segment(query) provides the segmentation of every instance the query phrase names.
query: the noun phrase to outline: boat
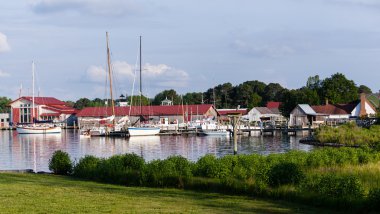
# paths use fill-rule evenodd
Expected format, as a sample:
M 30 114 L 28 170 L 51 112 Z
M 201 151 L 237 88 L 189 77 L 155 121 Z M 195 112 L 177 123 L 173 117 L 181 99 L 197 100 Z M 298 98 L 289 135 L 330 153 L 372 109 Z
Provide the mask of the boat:
M 128 116 L 122 117 L 119 121 L 115 122 L 115 105 L 113 97 L 112 76 L 112 69 L 110 56 L 109 39 L 108 32 L 106 32 L 107 54 L 107 66 L 109 82 L 110 98 L 111 101 L 112 115 L 106 118 L 98 119 L 87 119 L 81 121 L 84 122 L 90 123 L 90 125 L 84 125 L 80 130 L 80 134 L 83 138 L 94 136 L 122 136 L 126 135 L 124 127 L 128 120 Z
M 229 134 L 230 133 L 226 130 L 206 130 L 208 131 L 203 131 L 204 136 L 205 135 L 212 136 L 228 136 Z
M 33 60 L 32 65 L 32 116 L 31 114 L 32 119 L 32 123 L 30 124 L 20 125 L 16 127 L 18 134 L 42 134 L 57 133 L 61 133 L 61 127 L 55 125 L 51 123 L 40 123 L 36 124 L 37 118 L 36 120 L 35 115 L 34 86 L 35 66 Z
M 139 50 L 140 54 L 139 61 L 140 81 L 140 106 L 140 118 L 138 122 L 138 126 L 136 127 L 128 127 L 129 136 L 150 136 L 159 134 L 161 129 L 158 127 L 148 124 L 146 124 L 142 125 L 142 119 L 144 118 L 142 114 L 142 82 L 141 84 L 142 78 L 142 62 L 141 39 L 141 35 L 140 38 L 140 46 Z

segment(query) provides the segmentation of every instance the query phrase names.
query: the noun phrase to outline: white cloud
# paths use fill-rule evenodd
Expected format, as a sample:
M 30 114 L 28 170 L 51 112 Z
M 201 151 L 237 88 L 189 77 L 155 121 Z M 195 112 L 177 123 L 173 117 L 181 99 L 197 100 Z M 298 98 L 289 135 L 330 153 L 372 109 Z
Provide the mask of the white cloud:
M 3 52 L 9 51 L 11 49 L 9 44 L 7 40 L 7 36 L 0 32 L 0 53 Z
M 274 58 L 281 57 L 295 53 L 294 49 L 288 46 L 284 45 L 265 45 L 257 46 L 259 45 L 250 44 L 244 41 L 240 40 L 236 40 L 233 44 L 233 48 L 237 50 L 240 53 L 245 55 L 249 55 L 259 57 L 267 57 Z
M 10 74 L 5 72 L 0 69 L 0 77 L 9 77 L 10 75 Z
M 166 88 L 175 87 L 186 87 L 189 79 L 189 75 L 185 71 L 173 68 L 167 65 L 163 64 L 154 65 L 147 63 L 142 67 L 143 77 L 144 81 L 150 82 L 150 85 L 161 87 L 168 87 Z M 114 77 L 119 81 L 125 81 L 127 80 L 131 82 L 133 81 L 135 72 L 135 66 L 131 65 L 124 61 L 114 61 L 113 66 Z M 101 66 L 95 66 L 93 65 L 88 68 L 85 74 L 84 79 L 90 82 L 105 82 L 106 74 L 106 69 Z M 139 72 L 136 72 L 136 81 L 138 81 Z
M 67 11 L 73 11 L 81 13 L 86 13 L 94 15 L 106 15 L 116 16 L 134 13 L 139 10 L 138 1 L 128 0 L 33 0 L 31 5 L 33 10 L 37 13 L 51 13 Z

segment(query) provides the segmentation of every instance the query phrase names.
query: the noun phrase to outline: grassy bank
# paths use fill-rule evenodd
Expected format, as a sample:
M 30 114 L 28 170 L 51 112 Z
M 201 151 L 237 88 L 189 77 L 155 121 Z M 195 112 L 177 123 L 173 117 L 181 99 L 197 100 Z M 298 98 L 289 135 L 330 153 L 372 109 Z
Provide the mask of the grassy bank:
M 353 122 L 336 127 L 322 126 L 315 131 L 314 138 L 318 141 L 323 144 L 331 144 L 329 143 L 340 145 L 349 146 L 366 147 L 364 146 L 371 147 L 376 147 L 380 145 L 380 125 L 373 125 L 369 128 L 363 128 L 359 127 Z
M 330 211 L 317 209 L 312 207 L 297 204 L 275 201 L 255 199 L 251 197 L 237 196 L 232 196 L 214 193 L 203 193 L 173 189 L 167 189 L 136 187 L 128 187 L 77 180 L 70 177 L 50 175 L 26 174 L 0 174 L 0 212 L 5 213 L 113 213 L 322 213 L 331 213 Z
M 317 149 L 310 152 L 294 151 L 282 154 L 272 154 L 265 156 L 256 154 L 246 155 L 228 155 L 221 158 L 217 158 L 211 155 L 207 155 L 201 158 L 196 162 L 192 162 L 183 157 L 177 156 L 170 157 L 164 160 L 154 160 L 146 163 L 143 158 L 135 154 L 116 155 L 109 158 L 99 158 L 92 156 L 87 156 L 77 161 L 72 169 L 69 156 L 59 150 L 54 154 L 49 166 L 55 172 L 66 173 L 78 178 L 127 186 L 134 186 L 164 188 L 175 188 L 213 193 L 219 193 L 235 195 L 248 196 L 287 201 L 340 210 L 361 212 L 380 211 L 380 178 L 378 174 L 380 165 L 380 154 L 378 150 L 367 148 L 329 148 Z

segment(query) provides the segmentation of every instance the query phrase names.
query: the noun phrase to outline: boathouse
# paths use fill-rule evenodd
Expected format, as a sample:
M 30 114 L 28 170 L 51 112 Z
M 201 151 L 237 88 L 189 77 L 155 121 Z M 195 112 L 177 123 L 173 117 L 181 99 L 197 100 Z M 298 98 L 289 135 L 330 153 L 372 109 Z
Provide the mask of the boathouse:
M 255 107 L 251 109 L 248 113 L 248 118 L 250 122 L 250 123 L 261 122 L 272 122 L 273 124 L 278 123 L 285 121 L 285 119 L 282 115 L 279 109 L 281 102 L 268 102 L 266 106 L 267 107 Z
M 376 115 L 376 109 L 366 98 L 365 94 L 360 94 L 360 100 L 352 103 L 344 104 L 329 104 L 327 100 L 326 105 L 310 106 L 307 104 L 299 104 L 290 114 L 289 126 L 299 126 L 304 127 L 309 125 L 309 124 L 314 126 L 323 123 L 339 124 L 344 123 L 352 119 L 356 119 L 362 117 L 370 117 Z
M 58 123 L 63 123 L 66 125 L 71 125 L 75 120 L 75 109 L 66 105 L 66 103 L 55 98 L 51 97 L 35 97 L 34 100 L 35 109 L 34 107 L 35 117 L 36 120 L 51 120 Z M 24 96 L 26 97 L 21 97 L 15 100 L 10 103 L 11 111 L 11 119 L 12 123 L 16 125 L 22 123 L 33 123 L 32 113 L 33 111 L 32 106 L 32 97 L 28 97 Z
M 117 121 L 123 117 L 128 116 L 131 123 L 132 124 L 140 120 L 145 123 L 166 124 L 171 124 L 186 123 L 193 120 L 209 118 L 216 119 L 219 115 L 213 105 L 209 104 L 203 104 L 199 105 L 180 105 L 140 106 L 135 106 L 115 107 L 115 120 Z M 88 107 L 83 109 L 77 114 L 78 120 L 78 124 L 81 125 L 85 121 L 95 119 L 99 119 L 106 118 L 113 115 L 111 107 Z

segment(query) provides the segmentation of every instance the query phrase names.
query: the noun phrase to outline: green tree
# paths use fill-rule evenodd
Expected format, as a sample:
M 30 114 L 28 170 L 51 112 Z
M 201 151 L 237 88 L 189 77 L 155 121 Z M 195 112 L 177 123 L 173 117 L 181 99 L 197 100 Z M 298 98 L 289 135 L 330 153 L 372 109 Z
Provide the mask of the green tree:
M 309 77 L 306 84 L 306 88 L 313 90 L 319 91 L 321 87 L 322 82 L 319 77 L 319 75 L 317 75 Z
M 326 78 L 322 83 L 322 96 L 327 99 L 328 99 L 330 103 L 334 104 L 343 103 L 349 103 L 353 101 L 358 99 L 358 89 L 355 84 L 353 80 L 348 80 L 344 75 L 340 73 L 335 73 L 337 74 L 333 74 L 330 78 Z
M 364 85 L 360 85 L 358 89 L 359 93 L 372 94 L 372 90 L 368 87 Z
M 86 107 L 91 107 L 92 105 L 91 99 L 90 101 L 88 98 L 81 98 L 75 102 L 74 107 L 74 108 L 78 109 L 82 109 Z
M 8 106 L 9 104 L 12 100 L 6 97 L 0 97 L 0 113 L 9 113 L 10 111 L 10 107 Z
M 202 103 L 202 99 L 203 93 L 201 92 L 193 92 L 189 93 L 186 93 L 183 97 L 184 103 L 191 104 L 200 104 Z
M 248 108 L 251 108 L 255 107 L 260 106 L 260 105 L 262 101 L 262 97 L 256 93 L 253 93 L 251 97 L 250 101 L 248 105 Z
M 136 95 L 132 96 L 128 96 L 128 99 L 131 105 L 134 106 L 139 106 L 140 104 L 140 100 L 140 96 L 139 95 Z M 142 106 L 146 106 L 151 104 L 151 100 L 148 98 L 144 96 L 141 97 L 142 98 L 141 101 L 142 99 L 142 104 L 141 104 Z
M 154 98 L 152 104 L 155 105 L 161 105 L 161 102 L 166 98 L 174 102 L 172 103 L 175 104 L 180 104 L 181 97 L 180 99 L 180 97 L 174 89 L 169 89 L 171 90 L 165 90 L 157 94 Z

